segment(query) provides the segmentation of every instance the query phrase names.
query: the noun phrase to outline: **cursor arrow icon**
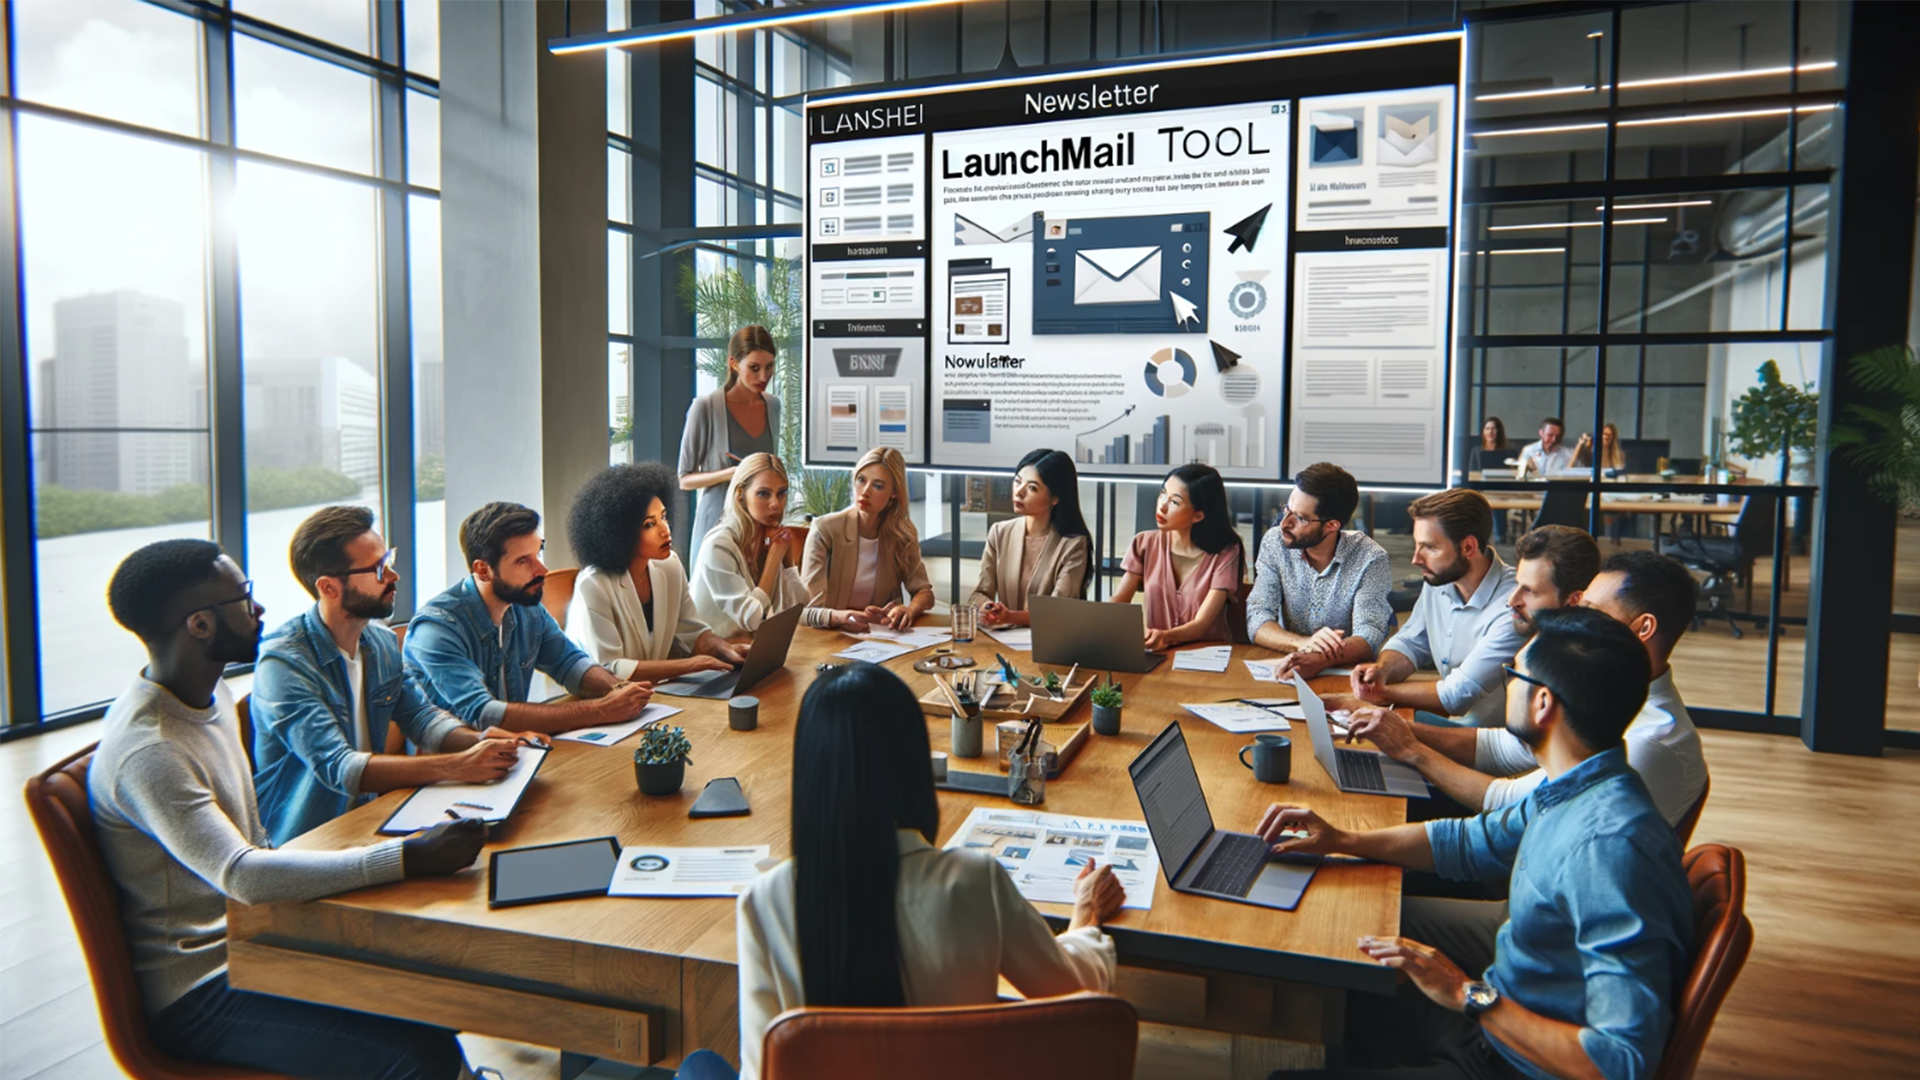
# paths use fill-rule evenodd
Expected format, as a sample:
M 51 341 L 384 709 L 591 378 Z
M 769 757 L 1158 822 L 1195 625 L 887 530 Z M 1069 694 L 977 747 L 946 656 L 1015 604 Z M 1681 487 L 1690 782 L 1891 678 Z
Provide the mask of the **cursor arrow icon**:
M 1252 253 L 1265 220 L 1273 206 L 1269 203 L 1254 213 L 1223 230 L 1227 234 L 1235 238 L 1228 248 L 1229 254 L 1243 248 Z
M 1176 326 L 1183 326 L 1189 321 L 1198 322 L 1197 307 L 1193 302 L 1178 294 L 1170 292 L 1168 295 L 1172 302 L 1176 317 Z
M 1241 357 L 1239 354 L 1214 341 L 1209 341 L 1218 371 L 1224 373 L 1236 366 Z

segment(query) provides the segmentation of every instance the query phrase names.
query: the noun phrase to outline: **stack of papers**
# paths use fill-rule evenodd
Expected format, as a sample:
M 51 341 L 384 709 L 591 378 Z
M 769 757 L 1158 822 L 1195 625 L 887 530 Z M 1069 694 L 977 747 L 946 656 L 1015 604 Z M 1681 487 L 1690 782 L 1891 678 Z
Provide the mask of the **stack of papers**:
M 861 642 L 835 654 L 841 657 L 879 663 L 936 645 L 948 644 L 951 640 L 950 632 L 945 627 L 926 627 L 897 630 L 881 627 L 875 627 L 861 635 L 847 634 Z
M 1257 732 L 1290 730 L 1290 719 L 1304 719 L 1299 702 L 1283 699 L 1241 699 L 1233 701 L 1207 704 L 1182 704 L 1183 708 L 1231 733 L 1245 734 Z
M 1182 650 L 1174 654 L 1173 671 L 1194 671 L 1216 673 L 1225 673 L 1231 661 L 1231 645 L 1221 645 Z
M 1033 643 L 1031 626 L 1023 627 L 998 627 L 994 628 L 980 627 L 979 632 L 985 634 L 1010 649 L 1031 652 Z
M 635 719 L 619 724 L 577 729 L 553 736 L 557 739 L 582 742 L 604 746 L 613 745 L 643 728 L 682 712 L 682 708 L 666 705 L 649 703 Z
M 640 897 L 735 897 L 759 875 L 758 863 L 770 859 L 770 845 L 725 848 L 625 847 L 615 868 L 608 895 Z
M 1126 892 L 1123 908 L 1150 909 L 1161 867 L 1145 822 L 1089 818 L 1049 813 L 975 808 L 944 847 L 948 849 L 980 850 L 989 853 L 1008 871 L 1021 895 L 1032 902 L 1073 903 L 1074 880 L 1089 862 L 1111 867 Z
M 834 654 L 839 657 L 878 664 L 883 663 L 916 650 L 902 645 L 896 645 L 881 641 L 862 641 Z

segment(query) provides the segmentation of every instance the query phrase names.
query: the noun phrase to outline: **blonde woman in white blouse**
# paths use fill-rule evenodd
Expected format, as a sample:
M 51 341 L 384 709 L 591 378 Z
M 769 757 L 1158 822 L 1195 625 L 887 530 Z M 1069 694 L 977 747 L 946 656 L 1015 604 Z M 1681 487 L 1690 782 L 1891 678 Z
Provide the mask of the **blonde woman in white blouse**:
M 1054 934 L 989 851 L 937 849 L 939 809 L 926 759 L 931 750 L 917 700 L 900 678 L 872 664 L 855 663 L 817 678 L 804 696 L 794 734 L 790 859 L 759 877 L 741 895 L 737 907 L 741 1080 L 758 1080 L 764 1031 L 778 1013 L 803 1006 L 933 1006 L 993 1003 L 1002 974 L 1027 997 L 1107 989 L 1115 976 L 1115 948 L 1100 926 L 1120 908 L 1125 892 L 1108 867 L 1087 867 L 1076 882 L 1074 914 L 1066 933 Z M 732 1068 L 710 1051 L 698 1051 L 681 1064 L 680 1080 L 732 1077 Z
M 708 534 L 694 561 L 693 594 L 698 616 L 724 637 L 754 632 L 765 619 L 809 599 L 798 570 L 801 555 L 792 530 L 783 526 L 789 495 L 789 476 L 780 458 L 770 453 L 753 453 L 741 460 L 730 483 L 721 520 Z
M 611 467 L 582 485 L 568 516 L 569 539 L 582 565 L 568 609 L 567 633 L 581 648 L 622 680 L 657 682 L 704 670 L 725 670 L 744 662 L 744 652 L 723 639 L 698 617 L 682 563 L 673 550 L 668 508 L 679 483 L 673 472 L 656 461 Z
M 876 448 L 863 455 L 852 469 L 852 507 L 814 519 L 805 547 L 801 576 L 810 598 L 805 618 L 809 626 L 864 632 L 871 624 L 905 629 L 934 606 L 934 593 L 920 554 L 919 538 L 908 511 L 906 466 L 900 452 L 891 448 Z

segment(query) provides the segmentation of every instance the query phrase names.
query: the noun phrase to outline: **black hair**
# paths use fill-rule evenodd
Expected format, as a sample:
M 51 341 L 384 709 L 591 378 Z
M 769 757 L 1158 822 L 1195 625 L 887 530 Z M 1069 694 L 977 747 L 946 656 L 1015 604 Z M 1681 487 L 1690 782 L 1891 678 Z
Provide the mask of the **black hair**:
M 1325 520 L 1337 520 L 1344 526 L 1350 524 L 1359 502 L 1359 491 L 1356 479 L 1344 469 L 1331 463 L 1322 462 L 1310 465 L 1293 478 L 1296 488 L 1316 501 L 1315 516 Z
M 669 519 L 674 517 L 674 502 L 678 489 L 678 475 L 658 461 L 611 466 L 588 479 L 574 497 L 568 517 L 568 539 L 580 563 L 612 574 L 629 568 L 648 508 L 657 497 Z M 724 488 L 714 489 L 716 498 L 724 498 Z
M 510 540 L 538 531 L 541 519 L 538 512 L 517 503 L 495 501 L 484 505 L 472 513 L 461 523 L 459 536 L 462 552 L 468 566 L 479 560 L 496 569 Z
M 1650 551 L 1630 551 L 1612 554 L 1599 567 L 1599 572 L 1618 572 L 1624 576 L 1618 596 L 1633 618 L 1650 613 L 1656 620 L 1656 638 L 1664 649 L 1670 650 L 1691 624 L 1697 605 L 1697 583 L 1692 573 L 1682 564 L 1671 557 Z
M 365 506 L 342 505 L 324 507 L 308 517 L 296 529 L 289 547 L 289 562 L 295 577 L 312 597 L 318 599 L 317 582 L 323 576 L 342 573 L 351 569 L 345 551 L 347 545 L 372 530 L 375 518 L 373 511 Z
M 1232 548 L 1236 549 L 1239 567 L 1236 577 L 1244 574 L 1245 566 L 1244 548 L 1234 528 L 1223 479 L 1215 469 L 1205 464 L 1193 463 L 1173 468 L 1166 478 L 1178 478 L 1186 486 L 1189 505 L 1205 515 L 1191 530 L 1191 540 L 1203 551 L 1213 554 Z
M 189 612 L 179 609 L 181 596 L 219 576 L 215 565 L 224 552 L 218 545 L 207 540 L 182 538 L 154 542 L 137 549 L 121 562 L 109 582 L 107 598 L 110 611 L 117 622 L 149 645 L 157 643 L 178 626 Z
M 1543 611 L 1533 617 L 1538 630 L 1525 652 L 1530 676 L 1547 685 L 1558 699 L 1571 732 L 1588 748 L 1598 753 L 1620 745 L 1625 731 L 1646 701 L 1652 666 L 1645 647 L 1625 625 L 1594 609 L 1575 607 Z
M 896 902 L 899 856 L 895 828 L 915 829 L 931 844 L 937 838 L 939 809 L 931 774 L 927 725 L 914 694 L 896 675 L 870 663 L 854 663 L 816 679 L 803 698 L 794 736 L 790 825 L 795 878 L 797 931 L 804 996 L 808 1006 L 898 1007 L 905 1004 Z
M 1058 500 L 1051 513 L 1050 522 L 1053 531 L 1061 537 L 1082 537 L 1091 536 L 1079 504 L 1077 468 L 1068 454 L 1052 449 L 1035 449 L 1021 458 L 1014 469 L 1015 475 L 1027 467 L 1034 468 L 1040 479 Z
M 1585 530 L 1563 525 L 1545 525 L 1534 528 L 1521 537 L 1516 546 L 1516 560 L 1545 559 L 1551 567 L 1551 580 L 1563 601 L 1573 592 L 1586 589 L 1599 569 L 1601 558 L 1597 542 Z

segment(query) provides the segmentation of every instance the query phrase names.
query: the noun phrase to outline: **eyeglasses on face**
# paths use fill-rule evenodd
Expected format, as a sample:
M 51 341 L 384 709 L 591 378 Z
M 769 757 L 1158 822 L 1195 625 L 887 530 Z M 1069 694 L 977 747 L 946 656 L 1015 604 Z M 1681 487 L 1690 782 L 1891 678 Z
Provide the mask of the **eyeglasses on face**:
M 1306 516 L 1297 512 L 1288 507 L 1283 509 L 1282 521 L 1295 521 L 1307 524 L 1316 524 L 1325 522 L 1330 519 Z
M 241 595 L 200 607 L 189 611 L 183 618 L 189 618 L 201 612 L 245 601 L 251 606 L 253 598 L 254 584 L 249 578 L 243 585 L 244 590 Z
M 1558 695 L 1549 684 L 1520 672 L 1510 665 L 1503 665 L 1502 669 L 1509 683 L 1513 679 L 1518 679 L 1534 686 L 1542 688 Z
M 397 549 L 389 548 L 375 563 L 369 566 L 349 569 L 325 575 L 344 579 L 363 574 L 373 574 L 379 579 L 395 573 L 397 558 Z

